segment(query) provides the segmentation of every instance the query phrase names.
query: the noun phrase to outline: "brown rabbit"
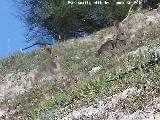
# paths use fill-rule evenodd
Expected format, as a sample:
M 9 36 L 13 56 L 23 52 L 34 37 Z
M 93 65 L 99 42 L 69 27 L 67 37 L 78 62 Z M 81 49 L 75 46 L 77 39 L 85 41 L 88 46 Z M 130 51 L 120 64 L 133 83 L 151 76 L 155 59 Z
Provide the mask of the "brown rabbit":
M 124 26 L 121 22 L 117 21 L 116 20 L 113 24 L 116 30 L 116 34 L 115 38 L 112 39 L 114 40 L 110 39 L 103 44 L 101 46 L 98 50 L 97 53 L 97 55 L 101 55 L 102 54 L 106 51 L 112 50 L 116 47 L 124 45 L 126 45 L 127 38 L 128 40 L 130 37 L 130 33 L 126 31 Z
M 46 48 L 46 50 L 49 56 L 49 62 L 44 65 L 39 69 L 37 75 L 36 73 L 36 78 L 40 78 L 41 79 L 45 77 L 54 75 L 60 73 L 60 69 L 59 58 L 58 56 L 53 54 L 51 48 Z
M 116 31 L 116 38 L 115 38 L 117 42 L 117 46 L 126 45 L 127 38 L 128 39 L 129 39 L 131 34 L 127 31 L 122 23 L 118 21 L 116 21 L 112 24 L 114 24 Z
M 116 21 L 113 23 L 116 30 L 116 36 L 117 34 L 116 38 L 118 38 L 120 40 L 128 39 L 129 38 L 129 34 L 131 33 L 127 32 L 127 31 L 123 24 L 121 22 L 117 21 Z
M 97 56 L 101 55 L 102 54 L 106 51 L 108 51 L 112 50 L 116 47 L 116 43 L 117 44 L 115 40 L 108 39 L 110 40 L 107 41 L 103 44 L 101 46 L 98 50 L 97 52 Z

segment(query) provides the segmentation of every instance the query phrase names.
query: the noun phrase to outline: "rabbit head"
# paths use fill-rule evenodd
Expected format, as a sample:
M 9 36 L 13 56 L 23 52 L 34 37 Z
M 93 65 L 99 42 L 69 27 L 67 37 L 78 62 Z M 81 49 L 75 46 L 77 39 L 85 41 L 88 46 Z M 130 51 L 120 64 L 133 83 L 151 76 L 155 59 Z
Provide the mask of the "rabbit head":
M 130 37 L 130 33 L 128 32 L 127 31 L 122 23 L 118 21 L 116 21 L 113 23 L 116 30 L 116 40 L 123 40 L 121 41 L 128 39 Z
M 59 62 L 59 57 L 57 55 L 54 55 L 50 56 L 52 62 Z
M 124 32 L 120 33 L 119 32 L 116 36 L 116 40 L 122 40 L 122 41 L 127 39 L 128 37 L 128 35 Z

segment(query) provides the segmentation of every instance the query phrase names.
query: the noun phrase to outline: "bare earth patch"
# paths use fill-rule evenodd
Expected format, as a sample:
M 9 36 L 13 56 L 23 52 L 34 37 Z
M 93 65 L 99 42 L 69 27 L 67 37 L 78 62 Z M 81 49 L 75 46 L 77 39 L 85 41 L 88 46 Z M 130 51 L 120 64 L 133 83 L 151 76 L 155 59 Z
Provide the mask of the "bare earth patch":
M 16 95 L 21 94 L 27 90 L 31 89 L 32 88 L 31 84 L 34 78 L 34 71 L 32 71 L 28 73 L 22 72 L 15 73 L 13 72 L 5 75 L 5 77 L 1 80 L 3 81 L 0 86 L 0 100 L 3 100 L 5 96 L 10 97 L 14 97 Z

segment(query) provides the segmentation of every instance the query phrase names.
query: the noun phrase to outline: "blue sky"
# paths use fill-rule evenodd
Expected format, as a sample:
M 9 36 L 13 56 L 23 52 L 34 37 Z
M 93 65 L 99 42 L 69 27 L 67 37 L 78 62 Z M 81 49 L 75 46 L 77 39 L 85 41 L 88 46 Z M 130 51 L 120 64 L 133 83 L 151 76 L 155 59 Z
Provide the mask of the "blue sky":
M 12 0 L 0 0 L 0 57 L 5 57 L 10 54 L 13 53 L 17 52 L 20 48 L 23 48 L 29 45 L 25 42 L 25 30 L 26 28 L 24 26 L 23 21 L 20 20 L 15 16 L 16 12 L 16 8 L 13 6 Z

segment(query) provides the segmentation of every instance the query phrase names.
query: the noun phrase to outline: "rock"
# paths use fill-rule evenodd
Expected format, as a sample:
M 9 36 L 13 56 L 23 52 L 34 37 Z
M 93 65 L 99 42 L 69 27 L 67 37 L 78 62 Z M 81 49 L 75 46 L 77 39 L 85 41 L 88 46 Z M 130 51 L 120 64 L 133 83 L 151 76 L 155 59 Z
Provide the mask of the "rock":
M 147 25 L 154 24 L 158 23 L 158 21 L 154 15 L 149 15 L 151 16 L 146 16 L 146 23 Z
M 102 68 L 100 66 L 96 67 L 92 68 L 93 69 L 89 71 L 89 75 L 92 76 L 100 70 Z

